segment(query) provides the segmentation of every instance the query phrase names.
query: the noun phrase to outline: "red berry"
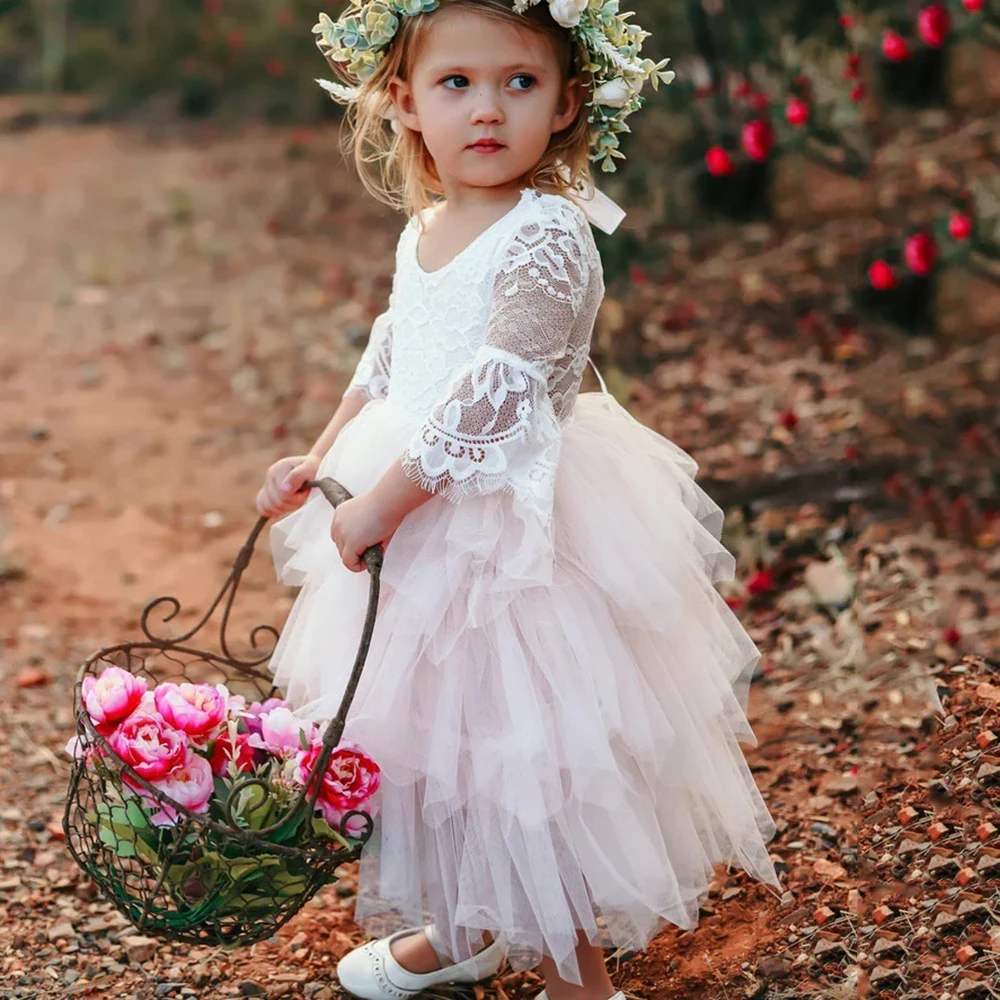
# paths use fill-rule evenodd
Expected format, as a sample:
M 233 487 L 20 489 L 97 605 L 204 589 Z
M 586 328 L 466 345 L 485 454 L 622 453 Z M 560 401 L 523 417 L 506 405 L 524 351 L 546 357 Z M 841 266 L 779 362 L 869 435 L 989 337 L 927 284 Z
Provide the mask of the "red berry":
M 985 0 L 962 0 L 964 8 L 971 12 L 977 12 L 982 10 L 985 4 Z
M 770 592 L 774 590 L 774 582 L 771 572 L 767 569 L 763 569 L 758 571 L 751 576 L 747 583 L 747 589 L 749 593 L 754 594 Z
M 633 285 L 642 285 L 646 283 L 648 279 L 645 270 L 638 264 L 631 265 L 629 270 L 630 280 Z
M 751 95 L 749 99 L 750 106 L 755 110 L 764 111 L 769 107 L 770 101 L 767 95 L 762 92 L 756 92 Z
M 842 15 L 839 19 L 840 26 L 846 29 L 854 26 L 855 20 L 852 16 L 848 15 Z
M 945 630 L 942 637 L 947 644 L 955 648 L 960 642 L 962 637 L 961 634 L 955 626 L 951 626 Z
M 729 608 L 733 610 L 737 610 L 743 606 L 745 602 L 743 598 L 739 596 L 731 596 L 724 599 Z
M 934 4 L 924 8 L 919 12 L 917 22 L 918 32 L 925 43 L 929 46 L 937 48 L 943 45 L 948 35 L 950 28 L 950 16 L 946 7 L 940 4 Z
M 707 167 L 710 173 L 714 176 L 722 176 L 732 174 L 735 169 L 733 162 L 729 154 L 722 147 L 716 146 L 708 150 L 705 158 Z
M 759 161 L 765 161 L 774 143 L 774 134 L 773 129 L 769 122 L 763 119 L 757 119 L 746 124 L 742 131 L 742 140 L 744 148 L 750 158 Z
M 786 117 L 789 123 L 794 126 L 802 126 L 808 121 L 810 114 L 810 109 L 808 104 L 799 98 L 792 97 L 788 102 L 786 109 Z
M 735 89 L 735 97 L 740 98 L 746 98 L 752 91 L 752 86 L 747 80 L 741 80 Z
M 902 61 L 908 59 L 910 55 L 908 47 L 905 41 L 899 33 L 888 29 L 883 35 L 882 44 L 882 51 L 885 57 L 891 61 Z
M 952 214 L 949 221 L 949 232 L 952 237 L 957 240 L 964 240 L 969 238 L 973 230 L 973 223 L 971 218 L 966 214 L 956 210 Z
M 906 240 L 904 248 L 904 255 L 907 264 L 914 273 L 921 276 L 927 276 L 932 270 L 937 258 L 937 247 L 932 237 L 927 233 L 918 233 Z
M 866 90 L 863 84 L 859 84 L 852 89 L 850 95 L 851 100 L 856 103 L 863 99 L 866 95 Z
M 780 413 L 779 418 L 781 425 L 786 429 L 790 431 L 794 429 L 797 424 L 799 419 L 794 411 L 789 409 L 786 409 Z
M 903 490 L 903 481 L 900 475 L 893 473 L 885 482 L 885 488 L 887 493 L 891 496 L 898 498 L 902 496 Z
M 888 263 L 882 260 L 876 260 L 870 266 L 868 270 L 868 275 L 871 285 L 877 290 L 888 290 L 895 287 L 897 283 L 894 271 Z
M 852 445 L 846 445 L 844 451 L 844 458 L 849 461 L 857 460 L 860 456 L 858 449 Z
M 977 448 L 982 440 L 982 432 L 980 427 L 976 425 L 972 425 L 961 434 L 961 439 L 964 444 L 970 447 Z
M 265 64 L 265 70 L 268 75 L 274 77 L 279 77 L 283 75 L 285 71 L 285 63 L 279 58 L 270 58 Z

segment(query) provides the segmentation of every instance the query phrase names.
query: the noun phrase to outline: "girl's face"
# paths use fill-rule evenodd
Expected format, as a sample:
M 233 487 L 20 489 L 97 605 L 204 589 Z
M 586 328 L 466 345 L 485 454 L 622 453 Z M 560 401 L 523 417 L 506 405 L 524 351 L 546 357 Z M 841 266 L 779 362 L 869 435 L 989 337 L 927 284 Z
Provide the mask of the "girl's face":
M 408 81 L 394 75 L 387 86 L 401 124 L 421 134 L 447 192 L 463 187 L 497 187 L 518 184 L 543 157 L 552 135 L 572 125 L 584 96 L 578 79 L 563 82 L 554 42 L 540 32 L 496 20 L 462 7 L 444 7 L 437 10 L 415 54 Z M 482 140 L 493 140 L 493 146 L 482 146 Z

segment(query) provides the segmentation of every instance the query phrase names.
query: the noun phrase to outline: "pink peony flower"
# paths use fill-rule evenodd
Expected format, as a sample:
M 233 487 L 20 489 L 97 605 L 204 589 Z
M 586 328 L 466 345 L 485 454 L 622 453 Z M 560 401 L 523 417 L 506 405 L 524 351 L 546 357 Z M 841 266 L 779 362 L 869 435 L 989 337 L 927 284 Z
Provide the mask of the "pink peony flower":
M 904 256 L 907 264 L 914 273 L 921 276 L 927 276 L 932 270 L 937 258 L 937 247 L 932 237 L 927 233 L 918 233 L 906 240 L 904 247 Z
M 110 737 L 110 743 L 115 753 L 144 779 L 151 782 L 162 778 L 184 761 L 187 750 L 187 743 L 184 733 L 172 728 L 160 717 L 152 712 L 141 710 L 130 715 Z
M 868 270 L 869 281 L 874 288 L 878 290 L 888 290 L 896 286 L 897 283 L 894 271 L 888 263 L 882 260 L 876 260 L 870 266 Z
M 937 48 L 943 46 L 947 38 L 950 28 L 950 16 L 946 7 L 940 4 L 934 4 L 924 8 L 919 12 L 917 22 L 918 32 L 925 43 L 929 46 Z
M 763 119 L 757 119 L 746 124 L 742 131 L 742 140 L 745 151 L 750 158 L 759 161 L 766 160 L 774 142 L 774 134 L 773 129 L 769 122 Z
M 290 704 L 282 698 L 272 697 L 262 702 L 254 702 L 241 714 L 246 723 L 248 733 L 260 733 L 261 729 L 260 715 L 280 707 L 291 708 Z
M 376 809 L 372 799 L 380 784 L 380 768 L 352 741 L 343 741 L 333 750 L 321 784 L 317 804 L 327 822 L 339 833 L 344 814 L 351 810 L 362 810 L 374 817 Z M 300 751 L 296 758 L 295 779 L 305 786 L 323 749 L 322 742 L 317 739 L 307 751 Z M 362 816 L 351 816 L 346 825 L 346 835 L 356 837 L 364 831 L 366 824 Z
M 65 752 L 76 760 L 83 760 L 86 767 L 92 767 L 96 757 L 106 755 L 106 752 L 96 745 L 90 745 L 86 737 L 75 735 L 68 740 L 65 746 Z
M 800 98 L 793 97 L 788 102 L 786 108 L 786 118 L 790 124 L 797 127 L 806 124 L 810 115 L 810 109 L 808 104 Z
M 971 236 L 973 229 L 973 220 L 966 214 L 956 210 L 951 215 L 949 221 L 949 232 L 952 237 L 957 240 L 963 240 L 967 239 Z
M 83 679 L 81 691 L 83 704 L 101 734 L 108 737 L 115 727 L 138 707 L 147 689 L 146 680 L 119 667 L 109 666 L 97 677 L 90 675 Z
M 716 146 L 708 150 L 705 157 L 707 169 L 714 176 L 720 176 L 729 175 L 733 173 L 735 169 L 733 162 L 729 154 L 722 147 Z
M 885 57 L 891 61 L 904 61 L 910 57 L 910 53 L 906 42 L 898 32 L 890 30 L 886 30 L 883 36 L 882 43 L 882 51 Z
M 251 733 L 237 733 L 236 740 L 237 753 L 233 754 L 228 732 L 224 730 L 215 741 L 210 762 L 213 773 L 218 776 L 229 775 L 229 762 L 235 756 L 237 771 L 251 771 L 257 762 L 258 755 L 255 749 L 249 742 Z
M 303 750 L 299 732 L 304 730 L 306 742 L 310 744 L 315 740 L 317 727 L 315 722 L 306 723 L 295 717 L 291 709 L 284 707 L 278 707 L 260 715 L 260 734 L 251 734 L 248 740 L 249 745 L 280 756 L 288 755 Z
M 228 708 L 229 694 L 224 685 L 193 684 L 186 682 L 180 684 L 165 682 L 157 686 L 155 693 L 156 708 L 169 725 L 193 737 L 206 737 L 225 720 Z
M 206 759 L 189 748 L 182 763 L 163 778 L 152 783 L 157 788 L 194 813 L 207 813 L 209 801 L 214 791 L 214 780 L 211 766 Z M 147 794 L 142 796 L 150 806 L 159 807 L 159 811 L 150 816 L 150 821 L 157 826 L 171 826 L 176 824 L 179 812 L 171 806 L 158 802 Z

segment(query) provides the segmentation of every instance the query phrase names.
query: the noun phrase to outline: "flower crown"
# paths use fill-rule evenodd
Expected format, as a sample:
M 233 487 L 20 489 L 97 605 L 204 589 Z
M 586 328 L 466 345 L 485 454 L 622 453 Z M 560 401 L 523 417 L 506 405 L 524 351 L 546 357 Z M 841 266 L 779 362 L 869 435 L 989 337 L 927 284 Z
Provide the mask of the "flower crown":
M 624 120 L 645 103 L 640 90 L 648 79 L 656 91 L 660 82 L 671 83 L 675 72 L 663 69 L 670 59 L 657 62 L 639 57 L 642 43 L 650 34 L 627 21 L 632 12 L 619 13 L 619 0 L 547 0 L 554 21 L 570 30 L 577 45 L 578 70 L 593 74 L 594 91 L 590 114 L 592 161 L 599 162 L 604 173 L 616 171 L 615 159 L 626 158 L 619 148 L 619 134 L 631 131 Z M 347 73 L 362 82 L 374 73 L 391 44 L 403 16 L 429 12 L 439 7 L 442 0 L 350 0 L 350 7 L 336 22 L 323 12 L 313 30 L 317 45 L 329 64 L 346 64 Z M 323 80 L 316 81 L 336 100 L 344 104 L 356 99 L 358 89 Z M 542 0 L 513 0 L 513 12 L 522 14 Z

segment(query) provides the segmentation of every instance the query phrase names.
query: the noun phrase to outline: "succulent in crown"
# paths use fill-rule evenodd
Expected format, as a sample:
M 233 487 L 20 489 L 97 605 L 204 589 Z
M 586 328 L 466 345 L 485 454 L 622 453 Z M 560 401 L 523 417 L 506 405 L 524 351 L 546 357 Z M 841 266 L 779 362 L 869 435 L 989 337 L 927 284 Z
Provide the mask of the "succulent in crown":
M 656 91 L 660 82 L 671 83 L 675 72 L 665 69 L 669 59 L 656 62 L 640 56 L 642 43 L 650 34 L 628 20 L 632 12 L 619 12 L 619 0 L 511 0 L 514 13 L 523 13 L 538 3 L 547 2 L 554 21 L 570 30 L 577 44 L 577 70 L 593 74 L 594 92 L 589 118 L 591 126 L 591 161 L 599 162 L 604 172 L 616 171 L 615 160 L 626 158 L 619 148 L 619 134 L 631 131 L 624 120 L 645 103 L 640 93 L 647 79 Z M 339 63 L 348 75 L 361 83 L 374 73 L 397 32 L 402 18 L 434 10 L 448 0 L 351 0 L 349 8 L 335 21 L 323 12 L 313 29 L 318 47 L 330 64 Z M 336 100 L 346 104 L 356 97 L 358 89 L 325 80 L 316 81 Z

